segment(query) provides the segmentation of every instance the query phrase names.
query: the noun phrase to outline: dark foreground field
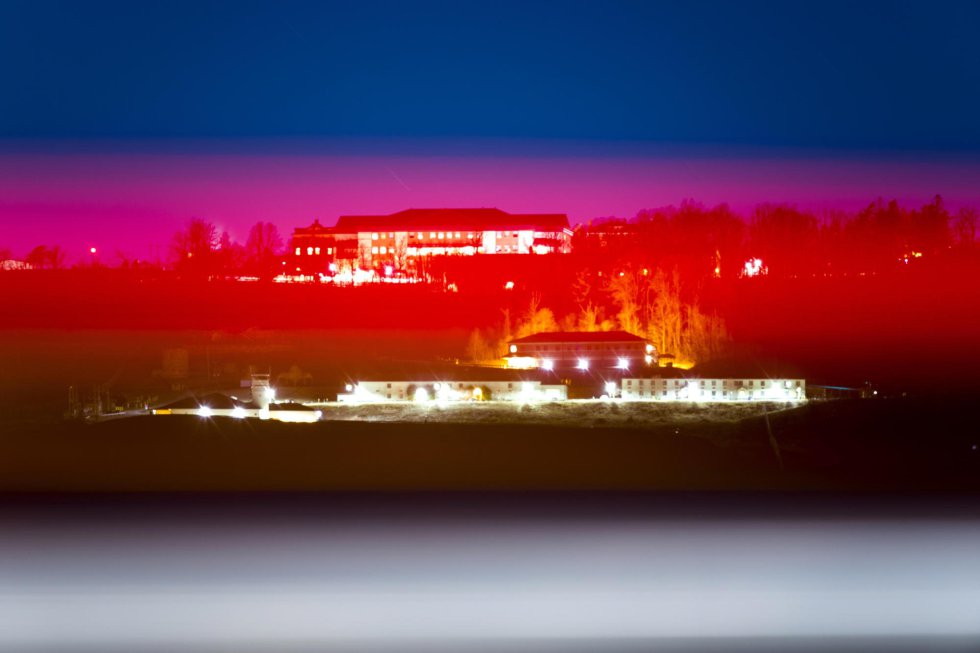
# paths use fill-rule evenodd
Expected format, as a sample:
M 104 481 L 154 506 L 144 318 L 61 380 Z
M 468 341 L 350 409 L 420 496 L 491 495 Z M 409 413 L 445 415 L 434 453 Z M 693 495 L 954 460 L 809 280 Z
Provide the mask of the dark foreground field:
M 975 412 L 967 400 L 895 399 L 814 403 L 770 416 L 768 429 L 764 416 L 734 422 L 665 424 L 649 428 L 577 427 L 519 424 L 494 424 L 321 422 L 313 425 L 286 425 L 251 420 L 141 417 L 90 425 L 73 423 L 21 428 L 0 435 L 0 489 L 10 491 L 161 491 L 462 490 L 980 490 L 980 436 Z

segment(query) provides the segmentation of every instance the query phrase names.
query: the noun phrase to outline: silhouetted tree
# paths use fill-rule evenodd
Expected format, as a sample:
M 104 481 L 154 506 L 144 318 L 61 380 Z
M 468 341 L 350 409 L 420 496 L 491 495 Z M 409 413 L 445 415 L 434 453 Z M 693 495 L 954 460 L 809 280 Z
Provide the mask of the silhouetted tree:
M 177 270 L 187 275 L 208 277 L 215 273 L 217 265 L 216 255 L 221 241 L 215 225 L 200 218 L 192 218 L 183 229 L 177 231 L 172 238 L 171 249 L 171 255 L 172 261 Z
M 266 278 L 275 276 L 279 270 L 279 260 L 282 254 L 283 241 L 276 226 L 271 223 L 261 221 L 251 226 L 244 249 L 249 272 L 259 277 Z
M 57 245 L 50 247 L 39 245 L 31 250 L 25 258 L 25 262 L 34 268 L 39 269 L 50 269 L 55 270 L 63 268 L 65 260 L 65 254 L 61 248 Z
M 247 265 L 247 257 L 245 248 L 231 239 L 230 234 L 226 231 L 222 231 L 215 254 L 216 270 L 226 276 L 239 274 L 244 271 Z
M 953 229 L 958 247 L 966 249 L 972 249 L 976 241 L 976 234 L 978 218 L 978 210 L 972 207 L 963 207 L 958 211 L 956 216 L 953 221 Z
M 812 215 L 800 211 L 792 207 L 780 205 L 763 204 L 756 207 L 749 230 L 751 251 L 750 255 L 761 259 L 770 272 L 781 276 L 806 274 L 814 269 L 816 249 L 819 235 L 816 218 Z
M 907 245 L 909 252 L 916 252 L 931 256 L 934 256 L 948 247 L 950 243 L 949 216 L 941 196 L 936 195 L 931 202 L 910 214 L 910 225 Z

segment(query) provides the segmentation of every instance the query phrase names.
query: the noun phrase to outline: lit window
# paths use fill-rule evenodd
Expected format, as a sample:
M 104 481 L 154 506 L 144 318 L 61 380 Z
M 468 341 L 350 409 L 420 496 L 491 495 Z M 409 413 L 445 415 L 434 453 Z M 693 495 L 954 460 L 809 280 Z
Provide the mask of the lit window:
M 468 239 L 472 239 L 473 237 L 473 233 L 468 233 L 467 236 Z
M 328 246 L 327 251 L 328 256 L 333 254 L 333 248 L 329 248 Z
M 307 255 L 312 255 L 313 253 L 313 247 L 308 247 L 307 250 Z
M 418 238 L 421 239 L 425 236 L 423 234 L 422 232 L 418 232 Z
M 383 254 L 387 254 L 387 247 L 385 246 L 381 246 L 380 249 L 380 254 L 385 255 Z
M 377 233 L 373 233 L 372 236 L 372 240 L 378 240 L 379 238 L 379 234 Z
M 438 235 L 438 239 L 444 239 L 445 235 L 444 232 L 439 232 Z
M 461 237 L 461 233 L 460 232 L 456 232 L 455 235 L 456 238 L 460 238 Z
M 509 348 L 510 353 L 516 353 L 517 351 L 517 346 L 513 344 L 509 346 Z
M 376 246 L 371 248 L 371 253 L 374 254 L 378 254 L 378 246 L 377 248 Z
M 301 249 L 300 247 L 296 247 L 295 250 L 295 255 L 299 256 L 300 254 L 301 256 Z
M 434 232 L 430 232 L 430 239 L 435 239 L 436 237 L 436 233 Z
M 314 248 L 314 252 L 316 255 L 320 255 L 321 253 L 321 249 L 320 247 L 316 247 Z
M 389 233 L 388 235 L 389 239 L 394 238 L 394 233 L 390 232 Z

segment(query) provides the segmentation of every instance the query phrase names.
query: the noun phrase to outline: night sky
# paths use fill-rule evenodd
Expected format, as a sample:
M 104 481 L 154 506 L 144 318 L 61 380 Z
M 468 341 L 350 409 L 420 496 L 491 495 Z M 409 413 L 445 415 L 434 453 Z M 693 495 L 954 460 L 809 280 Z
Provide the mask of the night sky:
M 285 232 L 316 217 L 331 224 L 338 213 L 389 212 L 412 206 L 466 205 L 566 212 L 576 221 L 676 202 L 687 197 L 745 207 L 760 201 L 787 201 L 814 207 L 857 207 L 882 194 L 915 203 L 941 192 L 950 203 L 980 203 L 980 46 L 980 3 L 674 2 L 379 2 L 240 3 L 6 2 L 0 4 L 0 208 L 9 247 L 17 252 L 58 234 L 70 249 L 98 245 L 128 248 L 140 255 L 192 214 L 208 217 L 240 238 L 255 219 L 272 219 Z

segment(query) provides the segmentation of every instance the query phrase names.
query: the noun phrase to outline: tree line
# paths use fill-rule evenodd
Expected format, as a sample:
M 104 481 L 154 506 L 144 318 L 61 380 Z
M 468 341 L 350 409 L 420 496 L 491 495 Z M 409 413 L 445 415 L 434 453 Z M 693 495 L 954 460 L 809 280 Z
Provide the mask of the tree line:
M 919 208 L 902 207 L 896 200 L 877 199 L 855 213 L 833 210 L 818 214 L 788 205 L 760 204 L 747 216 L 741 216 L 725 204 L 709 207 L 690 200 L 675 206 L 644 210 L 630 219 L 601 218 L 574 233 L 572 254 L 580 258 L 586 266 L 652 260 L 665 269 L 677 268 L 685 278 L 708 276 L 742 276 L 746 262 L 758 258 L 767 274 L 792 277 L 889 272 L 914 262 L 943 261 L 964 255 L 976 256 L 977 209 L 965 206 L 951 213 L 939 195 Z
M 508 340 L 537 332 L 565 330 L 604 331 L 619 329 L 647 338 L 661 354 L 672 355 L 678 365 L 690 365 L 722 356 L 731 342 L 723 317 L 703 307 L 701 296 L 706 284 L 757 274 L 786 278 L 889 274 L 929 265 L 978 261 L 976 244 L 977 210 L 966 206 L 951 214 L 938 195 L 923 206 L 909 209 L 893 201 L 876 200 L 855 213 L 833 211 L 818 215 L 787 205 L 761 204 L 746 219 L 724 204 L 711 207 L 688 200 L 676 206 L 641 211 L 631 219 L 604 218 L 574 231 L 570 272 L 552 283 L 553 295 L 569 294 L 571 301 L 553 302 L 567 307 L 560 315 L 542 304 L 541 295 L 533 295 L 527 308 L 514 314 L 506 309 L 497 325 L 470 333 L 466 355 L 473 361 L 497 360 L 506 353 Z

